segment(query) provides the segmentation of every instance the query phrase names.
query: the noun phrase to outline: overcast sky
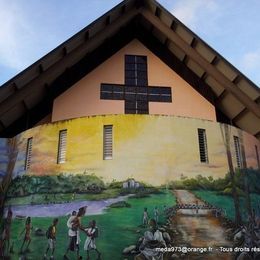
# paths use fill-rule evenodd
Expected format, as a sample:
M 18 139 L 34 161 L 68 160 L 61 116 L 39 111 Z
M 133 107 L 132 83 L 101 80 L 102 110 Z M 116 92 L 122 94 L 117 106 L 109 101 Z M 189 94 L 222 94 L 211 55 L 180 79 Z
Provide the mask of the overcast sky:
M 122 1 L 117 0 L 0 0 L 0 85 L 1 85 L 70 37 L 117 4 Z M 174 15 L 248 77 L 259 86 L 260 80 L 260 0 L 159 0 L 159 2 Z

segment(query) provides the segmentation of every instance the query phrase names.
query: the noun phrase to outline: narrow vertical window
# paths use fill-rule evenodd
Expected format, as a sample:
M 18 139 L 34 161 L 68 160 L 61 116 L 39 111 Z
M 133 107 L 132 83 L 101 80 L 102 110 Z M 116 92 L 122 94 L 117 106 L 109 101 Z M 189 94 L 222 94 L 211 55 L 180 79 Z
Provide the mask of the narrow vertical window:
M 199 145 L 200 157 L 200 161 L 203 163 L 208 163 L 208 152 L 207 145 L 206 130 L 204 129 L 198 129 L 198 137 Z
M 57 162 L 58 164 L 65 163 L 66 159 L 66 154 L 67 138 L 67 130 L 62 130 L 59 132 L 59 136 L 58 151 L 58 155 Z
M 258 149 L 257 145 L 255 145 L 256 157 L 257 161 L 257 165 L 260 170 L 260 161 L 259 156 Z
M 25 161 L 25 165 L 24 169 L 27 170 L 30 168 L 31 161 L 32 147 L 32 142 L 33 138 L 32 137 L 28 139 L 27 138 L 27 143 L 26 154 Z
M 234 136 L 235 153 L 236 156 L 237 168 L 241 168 L 243 167 L 242 160 L 242 155 L 241 150 L 240 141 L 238 136 Z
M 111 125 L 106 125 L 104 126 L 103 135 L 103 158 L 104 160 L 108 160 L 113 158 L 113 126 Z

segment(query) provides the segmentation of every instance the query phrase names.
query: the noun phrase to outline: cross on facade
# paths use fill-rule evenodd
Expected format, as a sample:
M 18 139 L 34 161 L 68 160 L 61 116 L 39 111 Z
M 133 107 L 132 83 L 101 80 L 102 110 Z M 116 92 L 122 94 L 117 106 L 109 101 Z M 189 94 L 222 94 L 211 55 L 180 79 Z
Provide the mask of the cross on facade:
M 101 83 L 101 91 L 100 98 L 108 100 L 125 100 L 125 114 L 149 114 L 149 102 L 172 102 L 171 87 L 148 86 L 147 61 L 147 56 L 125 55 L 125 85 Z

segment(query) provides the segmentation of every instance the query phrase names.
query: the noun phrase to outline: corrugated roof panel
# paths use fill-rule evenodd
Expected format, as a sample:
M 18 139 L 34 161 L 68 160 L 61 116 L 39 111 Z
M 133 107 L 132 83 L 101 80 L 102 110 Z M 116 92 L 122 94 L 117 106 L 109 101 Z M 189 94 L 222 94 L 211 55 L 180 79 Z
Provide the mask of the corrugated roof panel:
M 169 49 L 178 59 L 183 60 L 185 56 L 185 54 L 177 45 L 172 42 L 170 42 L 168 47 Z
M 226 89 L 212 77 L 211 76 L 207 76 L 205 80 L 206 83 L 210 86 L 214 93 L 218 96 Z
M 24 99 L 25 102 L 27 107 L 29 108 L 27 109 L 30 109 L 34 107 L 36 105 L 42 100 L 46 93 L 46 91 L 45 87 L 41 86 L 43 87 L 38 86 L 36 91 L 34 91 Z
M 152 32 L 153 35 L 162 43 L 164 43 L 167 37 L 162 33 L 161 32 L 161 31 L 156 28 L 154 28 Z
M 147 6 L 149 10 L 154 14 L 157 6 L 157 5 L 158 4 L 153 1 L 146 1 L 146 8 Z
M 243 115 L 240 119 L 236 121 L 236 124 L 242 129 L 251 133 L 255 134 L 259 132 L 260 120 L 260 118 L 259 118 L 251 112 L 249 111 Z
M 201 42 L 199 41 L 197 41 L 195 47 L 194 47 L 197 52 L 205 59 L 209 62 L 212 62 L 213 58 L 214 60 L 215 55 L 208 47 Z
M 68 54 L 69 53 L 79 46 L 84 43 L 85 40 L 83 32 L 81 35 L 79 35 L 76 37 L 72 39 L 71 40 L 70 42 L 66 44 L 66 48 Z
M 222 60 L 219 60 L 215 66 L 217 69 L 231 81 L 233 81 L 237 76 L 237 72 L 232 69 L 227 63 Z
M 152 25 L 145 19 L 140 19 L 140 21 L 142 28 L 147 29 L 145 30 L 151 31 L 152 27 Z
M 186 42 L 190 45 L 193 39 L 193 35 L 182 26 L 183 25 L 178 24 L 176 27 L 175 32 Z
M 21 102 L 17 104 L 12 108 L 8 111 L 2 115 L 1 115 L 0 119 L 1 121 L 6 127 L 13 123 L 16 120 L 22 116 L 26 111 L 26 110 L 23 103 Z
M 225 111 L 225 113 L 229 118 L 233 118 L 245 108 L 243 104 L 238 101 L 232 94 L 228 94 L 224 97 L 223 97 L 220 103 L 220 106 L 221 110 Z
M 257 90 L 257 89 L 250 86 L 249 82 L 242 78 L 242 79 L 239 80 L 237 84 L 238 87 L 251 98 L 254 100 L 258 98 L 260 95 L 260 89 Z
M 58 61 L 64 56 L 64 51 L 63 53 L 62 49 L 58 49 L 60 50 L 55 50 L 51 55 L 47 55 L 41 62 L 41 63 L 43 67 L 45 71 L 46 70 Z
M 104 19 L 95 21 L 89 30 L 89 36 L 90 38 L 93 37 L 99 32 L 103 29 L 104 29 L 105 25 L 105 17 Z
M 201 77 L 204 73 L 205 71 L 195 62 L 191 59 L 188 59 L 187 63 L 186 63 L 189 68 L 198 76 Z
M 165 24 L 169 27 L 171 27 L 173 19 L 173 17 L 167 13 L 165 12 L 161 12 L 160 18 L 164 24 Z
M 1 87 L 0 90 L 0 102 L 4 101 L 7 98 L 13 94 L 14 94 L 15 90 L 14 86 L 10 85 L 9 86 Z
M 39 66 L 35 66 L 37 67 L 34 67 L 28 70 L 24 73 L 18 78 L 16 78 L 15 82 L 18 89 L 22 88 L 24 86 L 30 82 L 30 81 L 38 76 L 39 76 L 40 72 Z

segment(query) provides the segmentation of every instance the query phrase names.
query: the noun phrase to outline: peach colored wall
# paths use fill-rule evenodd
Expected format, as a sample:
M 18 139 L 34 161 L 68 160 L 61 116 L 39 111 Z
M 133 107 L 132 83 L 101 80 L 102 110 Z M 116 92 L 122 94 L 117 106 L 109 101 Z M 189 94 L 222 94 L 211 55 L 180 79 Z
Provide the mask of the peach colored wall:
M 156 56 L 137 40 L 134 40 L 127 45 L 87 75 L 57 98 L 54 100 L 52 118 L 52 122 L 56 121 L 92 115 L 119 114 L 124 114 L 124 101 L 100 100 L 100 83 L 111 83 L 124 84 L 124 55 L 128 54 L 139 55 L 143 55 L 147 56 L 148 64 L 148 84 L 151 86 L 167 86 L 172 87 L 173 103 L 167 103 L 149 102 L 149 114 L 175 115 L 196 118 L 211 120 L 216 122 L 215 108 L 202 96 L 165 64 Z

